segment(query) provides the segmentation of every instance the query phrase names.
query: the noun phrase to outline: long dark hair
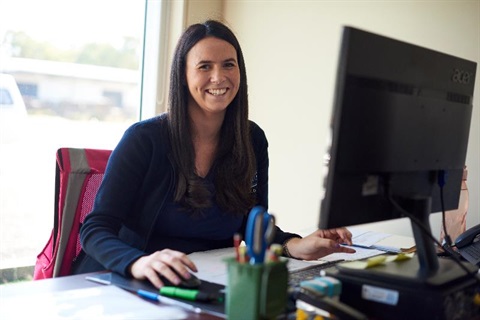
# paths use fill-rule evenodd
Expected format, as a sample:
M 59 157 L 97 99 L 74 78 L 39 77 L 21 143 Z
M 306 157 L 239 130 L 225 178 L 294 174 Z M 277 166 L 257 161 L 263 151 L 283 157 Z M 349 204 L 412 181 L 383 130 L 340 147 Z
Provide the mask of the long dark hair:
M 246 70 L 243 55 L 237 39 L 230 29 L 218 21 L 209 20 L 201 24 L 195 24 L 188 27 L 179 40 L 174 55 L 170 77 L 169 104 L 169 125 L 172 148 L 172 153 L 176 168 L 177 181 L 174 199 L 188 209 L 197 212 L 212 205 L 210 192 L 195 173 L 195 155 L 190 131 L 190 127 L 187 104 L 189 95 L 186 83 L 186 56 L 190 49 L 201 40 L 207 37 L 213 37 L 221 39 L 229 43 L 235 48 L 240 72 L 240 84 L 238 93 L 227 109 L 223 124 L 221 128 L 219 145 L 213 166 L 215 170 L 215 199 L 221 209 L 236 214 L 246 214 L 255 203 L 255 199 L 251 191 L 251 184 L 256 171 L 255 156 L 252 145 L 248 117 L 248 100 Z

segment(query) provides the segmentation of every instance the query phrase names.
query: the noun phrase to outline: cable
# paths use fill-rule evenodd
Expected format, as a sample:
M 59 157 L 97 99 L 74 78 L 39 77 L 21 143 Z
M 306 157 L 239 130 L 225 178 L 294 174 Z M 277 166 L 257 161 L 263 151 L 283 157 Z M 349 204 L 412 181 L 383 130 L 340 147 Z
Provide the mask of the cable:
M 444 204 L 444 186 L 446 182 L 446 174 L 444 170 L 440 170 L 438 173 L 438 184 L 440 192 L 440 200 L 442 216 L 442 225 L 444 233 L 444 241 L 449 249 L 451 249 L 451 246 L 452 242 L 450 237 L 447 231 L 446 224 L 446 214 Z M 451 252 L 447 250 L 449 253 Z M 443 245 L 440 246 L 443 247 Z
M 388 198 L 394 207 L 416 224 L 417 226 L 421 228 L 424 233 L 439 246 L 442 247 L 440 243 L 422 223 L 413 215 L 409 212 L 403 208 L 401 206 L 397 201 L 393 199 L 392 195 L 388 192 Z M 479 283 L 480 283 L 480 278 L 475 274 L 478 272 L 472 273 L 467 269 L 456 255 L 452 255 L 453 260 L 465 271 L 468 276 L 470 276 Z
M 448 255 L 458 258 L 459 254 L 452 248 L 452 241 L 450 236 L 448 233 L 446 225 L 446 214 L 444 200 L 444 187 L 446 183 L 447 173 L 443 170 L 438 170 L 438 183 L 440 194 L 440 200 L 442 216 L 442 224 L 444 235 L 444 242 L 441 246 Z

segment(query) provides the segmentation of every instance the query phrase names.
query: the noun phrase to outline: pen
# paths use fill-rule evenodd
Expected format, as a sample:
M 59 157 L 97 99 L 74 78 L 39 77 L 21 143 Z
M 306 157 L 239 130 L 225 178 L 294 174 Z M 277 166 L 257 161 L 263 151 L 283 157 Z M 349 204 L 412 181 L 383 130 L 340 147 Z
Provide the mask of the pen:
M 241 242 L 241 235 L 239 233 L 235 233 L 234 236 L 234 244 L 236 259 L 237 262 L 240 262 L 240 254 L 239 249 Z
M 143 290 L 139 290 L 135 292 L 141 297 L 151 300 L 158 301 L 162 303 L 168 304 L 181 307 L 186 309 L 195 313 L 201 313 L 202 311 L 201 309 L 195 306 L 179 301 L 167 298 L 164 297 L 158 294 Z
M 359 244 L 355 244 L 349 245 L 345 243 L 343 243 L 339 245 L 354 247 L 368 249 L 376 249 L 375 247 L 366 245 Z

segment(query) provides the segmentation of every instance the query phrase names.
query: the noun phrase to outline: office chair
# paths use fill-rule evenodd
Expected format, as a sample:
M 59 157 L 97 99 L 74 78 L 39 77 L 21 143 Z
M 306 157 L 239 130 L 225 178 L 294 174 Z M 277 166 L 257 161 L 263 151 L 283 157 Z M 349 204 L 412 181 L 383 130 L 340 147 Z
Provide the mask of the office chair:
M 54 225 L 49 240 L 37 257 L 34 273 L 34 280 L 70 275 L 72 264 L 81 252 L 81 246 L 79 238 L 80 227 L 86 216 L 92 211 L 94 200 L 104 174 L 107 162 L 111 154 L 111 150 L 71 148 L 59 148 L 56 154 L 55 204 L 54 209 Z

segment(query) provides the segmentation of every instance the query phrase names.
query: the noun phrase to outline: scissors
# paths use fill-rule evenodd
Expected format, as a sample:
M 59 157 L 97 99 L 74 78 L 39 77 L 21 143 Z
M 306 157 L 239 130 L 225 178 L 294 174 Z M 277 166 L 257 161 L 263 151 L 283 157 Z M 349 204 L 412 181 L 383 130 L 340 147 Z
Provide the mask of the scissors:
M 270 214 L 261 206 L 256 206 L 251 209 L 247 222 L 245 242 L 247 247 L 247 252 L 250 258 L 250 264 L 258 264 L 264 262 L 265 254 L 267 248 L 271 243 L 275 233 L 275 220 L 274 216 Z

